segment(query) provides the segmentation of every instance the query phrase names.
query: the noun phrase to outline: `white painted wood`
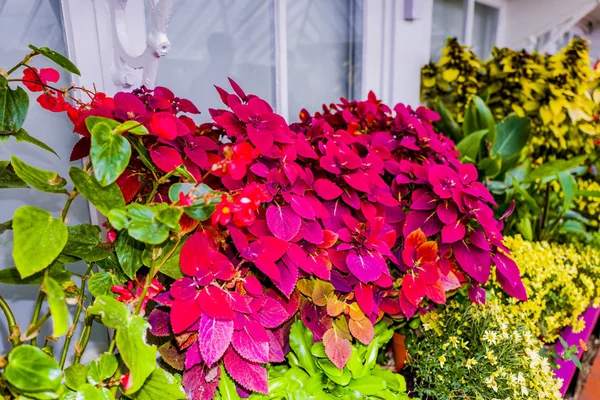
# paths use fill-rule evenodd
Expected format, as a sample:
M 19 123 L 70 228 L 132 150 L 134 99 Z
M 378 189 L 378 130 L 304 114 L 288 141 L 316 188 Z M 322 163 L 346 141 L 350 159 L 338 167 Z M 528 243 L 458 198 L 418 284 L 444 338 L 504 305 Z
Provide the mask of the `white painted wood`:
M 474 11 L 475 9 L 475 0 L 465 0 L 465 9 L 464 32 L 464 44 L 468 46 L 472 46 L 473 40 Z
M 277 112 L 287 120 L 289 119 L 289 104 L 288 100 L 289 96 L 288 75 L 288 57 L 287 6 L 287 0 L 276 0 L 274 3 L 275 52 L 275 106 Z

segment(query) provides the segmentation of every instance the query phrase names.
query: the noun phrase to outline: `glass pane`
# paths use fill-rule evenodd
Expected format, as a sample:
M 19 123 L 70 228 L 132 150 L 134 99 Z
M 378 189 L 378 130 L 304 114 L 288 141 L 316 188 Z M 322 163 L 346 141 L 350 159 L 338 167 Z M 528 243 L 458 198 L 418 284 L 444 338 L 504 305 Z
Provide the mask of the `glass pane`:
M 499 9 L 482 4 L 476 2 L 474 10 L 473 39 L 472 37 L 473 51 L 482 59 L 490 58 L 492 49 L 495 44 L 498 22 Z
M 9 68 L 16 64 L 29 52 L 28 45 L 46 46 L 66 55 L 66 51 L 60 13 L 60 0 L 6 0 L 0 3 L 0 53 L 1 67 Z M 68 177 L 69 159 L 72 148 L 80 136 L 72 132 L 73 126 L 64 113 L 52 113 L 42 109 L 36 100 L 39 93 L 30 94 L 30 106 L 24 129 L 56 150 L 61 159 L 46 151 L 27 143 L 16 143 L 13 138 L 6 142 L 0 141 L 0 160 L 8 160 L 12 154 L 36 167 L 58 172 L 62 177 Z M 41 192 L 30 189 L 1 189 L 0 200 L 0 222 L 10 220 L 15 210 L 24 205 L 33 205 L 49 211 L 58 216 L 66 201 L 66 196 Z M 28 327 L 38 292 L 39 286 L 16 286 L 0 284 L 0 293 L 10 304 L 21 327 Z M 14 265 L 12 258 L 12 231 L 7 231 L 0 236 L 0 270 Z M 77 224 L 89 222 L 89 214 L 87 202 L 79 196 L 72 205 L 69 212 L 70 224 Z M 53 67 L 60 71 L 61 79 L 55 86 L 64 87 L 69 85 L 70 75 L 54 65 L 51 61 L 40 56 L 33 59 L 32 64 L 38 68 Z M 7 340 L 0 340 L 0 354 L 6 353 L 10 345 Z M 0 338 L 7 338 L 6 324 L 0 322 Z M 51 324 L 47 323 L 41 333 L 41 337 L 50 335 Z M 95 329 L 94 336 L 101 341 L 105 336 L 105 331 Z M 88 348 L 92 349 L 99 342 L 95 340 Z M 75 265 L 75 269 L 79 268 L 85 270 L 85 265 Z M 15 77 L 20 77 L 20 73 L 15 73 Z M 80 161 L 73 164 L 81 166 Z M 61 345 L 57 344 L 59 350 Z
M 362 0 L 331 0 L 325 1 L 303 0 L 287 0 L 287 16 L 289 112 L 290 120 L 296 120 L 301 109 L 305 108 L 312 112 L 320 109 L 323 102 L 328 103 L 336 102 L 342 97 L 353 98 L 360 93 L 360 86 L 362 43 Z
M 179 0 L 174 2 L 172 18 L 169 27 L 168 35 L 172 45 L 169 55 L 161 59 L 156 84 L 168 87 L 178 96 L 192 100 L 202 112 L 202 119 L 209 119 L 207 109 L 221 107 L 222 103 L 213 85 L 218 85 L 231 92 L 227 78 L 231 77 L 248 93 L 256 94 L 275 106 L 274 83 L 275 78 L 274 61 L 274 22 L 272 1 L 242 0 Z
M 437 61 L 441 58 L 442 52 L 448 37 L 457 37 L 460 43 L 464 42 L 465 5 L 465 0 L 434 0 L 433 11 L 431 47 L 431 60 Z

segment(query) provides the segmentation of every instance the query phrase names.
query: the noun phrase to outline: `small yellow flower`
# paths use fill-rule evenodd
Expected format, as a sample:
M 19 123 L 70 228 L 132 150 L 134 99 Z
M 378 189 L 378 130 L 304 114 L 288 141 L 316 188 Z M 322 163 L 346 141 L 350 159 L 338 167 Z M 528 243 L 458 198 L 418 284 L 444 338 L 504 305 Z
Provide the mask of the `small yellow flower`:
M 497 344 L 497 336 L 496 332 L 487 330 L 484 333 L 482 340 L 492 344 Z
M 473 358 L 469 358 L 468 360 L 467 358 L 466 366 L 469 370 L 474 366 L 478 364 L 477 360 Z
M 445 356 L 443 355 L 438 358 L 438 359 L 440 363 L 440 365 L 443 369 L 445 363 L 446 363 L 447 360 Z

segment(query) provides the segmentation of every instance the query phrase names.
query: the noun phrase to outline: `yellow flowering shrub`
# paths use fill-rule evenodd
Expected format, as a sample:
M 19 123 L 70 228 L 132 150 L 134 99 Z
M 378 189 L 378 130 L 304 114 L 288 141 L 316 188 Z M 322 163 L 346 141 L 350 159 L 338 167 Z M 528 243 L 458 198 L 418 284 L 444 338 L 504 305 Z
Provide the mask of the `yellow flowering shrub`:
M 600 93 L 597 89 L 599 74 L 592 69 L 587 41 L 577 38 L 557 54 L 553 55 L 517 51 L 506 48 L 494 48 L 490 59 L 484 62 L 478 59 L 468 47 L 459 45 L 456 39 L 449 39 L 440 62 L 425 65 L 422 70 L 422 100 L 432 106 L 438 101 L 442 101 L 458 123 L 461 123 L 471 94 L 477 94 L 485 100 L 497 121 L 512 113 L 531 118 L 532 134 L 529 144 L 529 155 L 540 161 L 593 152 L 595 148 L 594 140 L 600 133 L 600 125 L 596 122 L 599 109 Z
M 577 318 L 591 305 L 600 306 L 600 251 L 588 246 L 542 242 L 529 242 L 518 236 L 505 238 L 505 243 L 511 250 L 513 258 L 521 270 L 522 279 L 528 294 L 528 302 L 520 302 L 513 298 L 506 296 L 497 282 L 492 280 L 489 289 L 491 297 L 496 297 L 502 306 L 508 319 L 514 322 L 523 320 L 534 333 L 547 343 L 556 341 L 561 331 L 568 326 L 572 326 L 576 332 L 584 328 L 583 321 Z
M 574 201 L 576 210 L 582 215 L 589 220 L 588 224 L 594 227 L 599 227 L 600 207 L 600 197 L 584 196 L 577 196 Z M 588 192 L 596 192 L 600 193 L 600 184 L 594 180 L 586 179 L 578 179 L 578 190 Z
M 496 299 L 484 306 L 473 304 L 465 305 L 452 300 L 446 308 L 439 311 L 432 311 L 422 317 L 421 337 L 410 344 L 408 348 L 410 356 L 409 365 L 415 376 L 415 392 L 421 397 L 440 399 L 561 399 L 559 390 L 563 382 L 555 378 L 548 359 L 539 355 L 542 344 L 526 326 L 518 321 L 507 318 Z

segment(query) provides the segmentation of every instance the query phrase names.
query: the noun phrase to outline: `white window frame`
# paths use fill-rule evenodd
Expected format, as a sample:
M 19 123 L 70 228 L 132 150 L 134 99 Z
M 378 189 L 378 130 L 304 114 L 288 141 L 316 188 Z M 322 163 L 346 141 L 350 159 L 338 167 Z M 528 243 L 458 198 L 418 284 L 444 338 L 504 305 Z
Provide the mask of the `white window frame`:
M 505 26 L 504 21 L 506 17 L 506 7 L 507 3 L 506 0 L 465 0 L 464 10 L 465 14 L 463 36 L 464 34 L 464 44 L 471 47 L 473 40 L 473 33 L 474 19 L 475 5 L 476 3 L 494 8 L 498 10 L 498 18 L 495 42 L 493 45 L 498 46 L 502 46 L 504 42 L 504 34 L 503 27 Z

